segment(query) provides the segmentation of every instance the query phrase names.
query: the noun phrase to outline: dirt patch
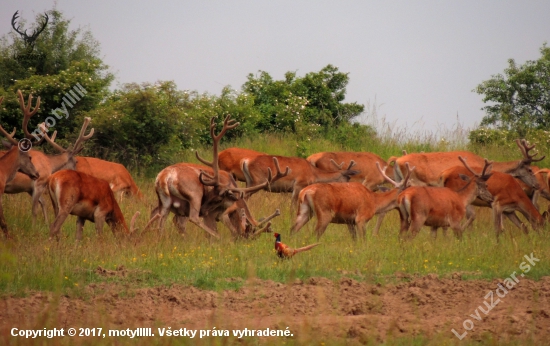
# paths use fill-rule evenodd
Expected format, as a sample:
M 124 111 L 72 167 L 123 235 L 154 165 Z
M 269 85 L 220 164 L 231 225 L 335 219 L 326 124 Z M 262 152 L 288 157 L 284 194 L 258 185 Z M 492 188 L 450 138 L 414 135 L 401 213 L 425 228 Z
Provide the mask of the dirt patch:
M 432 274 L 394 285 L 383 286 L 359 282 L 345 277 L 336 283 L 325 278 L 311 278 L 305 281 L 297 280 L 289 285 L 266 280 L 249 280 L 240 289 L 217 292 L 182 286 L 128 289 L 116 284 L 94 284 L 87 286 L 88 300 L 39 292 L 33 293 L 25 298 L 5 298 L 0 301 L 0 343 L 9 342 L 11 328 L 38 328 L 101 327 L 109 329 L 121 329 L 141 327 L 165 327 L 195 329 L 217 328 L 222 329 L 290 329 L 299 342 L 306 344 L 312 341 L 337 340 L 360 344 L 369 341 L 383 342 L 396 337 L 422 336 L 444 340 L 458 340 L 452 332 L 453 327 L 459 335 L 465 332 L 463 321 L 470 320 L 474 327 L 464 338 L 471 340 L 483 340 L 489 337 L 502 341 L 527 340 L 537 343 L 546 343 L 550 332 L 550 276 L 537 281 L 523 279 L 505 292 L 496 290 L 512 283 L 501 280 L 486 281 L 480 280 L 461 281 L 458 275 L 441 279 Z M 100 271 L 101 275 L 122 275 L 124 268 L 113 273 Z M 488 311 L 487 305 L 491 306 L 491 297 L 485 298 L 489 291 L 493 292 L 493 309 Z

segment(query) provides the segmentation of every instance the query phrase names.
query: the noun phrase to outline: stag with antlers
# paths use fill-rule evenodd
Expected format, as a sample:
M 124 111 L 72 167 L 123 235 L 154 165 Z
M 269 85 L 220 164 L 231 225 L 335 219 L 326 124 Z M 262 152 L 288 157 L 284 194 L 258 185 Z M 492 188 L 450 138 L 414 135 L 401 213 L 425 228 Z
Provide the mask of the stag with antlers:
M 226 116 L 222 129 L 219 134 L 215 134 L 215 118 L 211 118 L 210 131 L 213 142 L 213 160 L 210 162 L 202 158 L 196 153 L 197 159 L 206 166 L 189 163 L 175 164 L 164 169 L 156 176 L 155 187 L 158 198 L 158 206 L 151 212 L 151 219 L 145 228 L 146 229 L 158 218 L 158 229 L 162 230 L 168 214 L 172 211 L 175 215 L 174 221 L 179 231 L 184 232 L 188 220 L 203 229 L 211 236 L 219 238 L 216 225 L 218 219 L 224 220 L 235 235 L 240 231 L 247 220 L 254 220 L 247 207 L 243 197 L 265 188 L 269 184 L 273 183 L 287 175 L 289 170 L 284 173 L 281 172 L 277 162 L 277 172 L 275 176 L 269 175 L 264 183 L 250 188 L 238 188 L 236 182 L 230 174 L 219 169 L 218 156 L 219 143 L 226 131 L 234 128 L 240 124 Z
M 10 135 L 0 124 L 0 132 L 9 142 L 2 141 L 4 146 L 9 150 L 0 159 L 0 227 L 6 237 L 9 237 L 7 225 L 4 218 L 2 202 L 1 198 L 5 190 L 6 184 L 13 179 L 17 172 L 24 174 L 35 180 L 39 178 L 39 174 L 32 162 L 32 159 L 29 153 L 31 143 L 28 141 L 19 142 L 14 138 L 15 132 L 15 128 Z M 0 96 L 0 104 L 2 103 L 4 98 Z
M 76 156 L 83 148 L 84 143 L 93 136 L 94 131 L 93 127 L 86 136 L 85 132 L 91 120 L 91 118 L 85 118 L 79 136 L 71 149 L 66 149 L 55 143 L 56 131 L 50 138 L 46 133 L 45 127 L 41 127 L 43 135 L 41 140 L 33 142 L 35 146 L 46 140 L 55 149 L 60 153 L 57 155 L 47 155 L 40 151 L 32 149 L 29 153 L 40 175 L 39 179 L 31 180 L 27 175 L 21 174 L 16 174 L 13 180 L 7 184 L 5 192 L 9 194 L 26 193 L 30 194 L 32 198 L 32 216 L 33 224 L 35 223 L 39 205 L 41 206 L 44 217 L 46 223 L 48 223 L 46 208 L 42 196 L 47 187 L 49 177 L 56 172 L 63 169 L 69 169 L 74 170 L 76 166 Z M 23 131 L 26 138 L 31 141 L 36 138 L 28 131 L 29 120 L 39 111 L 40 103 L 40 98 L 39 96 L 33 109 L 32 106 L 32 95 L 30 93 L 26 105 L 22 92 L 18 89 L 18 96 L 21 109 L 23 113 Z
M 405 161 L 417 167 L 412 178 L 416 185 L 425 184 L 431 186 L 438 186 L 441 172 L 446 169 L 456 166 L 456 158 L 460 156 L 466 159 L 472 166 L 483 167 L 485 159 L 473 153 L 466 151 L 452 151 L 450 152 L 414 153 L 408 154 L 404 153 L 400 158 L 392 157 L 388 160 L 388 164 L 395 162 L 394 169 L 394 175 L 397 180 L 402 180 L 403 176 L 402 172 L 405 168 Z M 492 170 L 510 174 L 536 190 L 540 188 L 533 171 L 530 167 L 531 163 L 541 161 L 545 156 L 535 159 L 536 153 L 532 155 L 528 153 L 535 148 L 535 145 L 530 146 L 525 139 L 519 140 L 515 140 L 524 158 L 520 160 L 501 162 L 494 162 Z
M 460 177 L 469 182 L 466 186 L 457 192 L 445 187 L 421 186 L 411 186 L 400 193 L 397 199 L 401 222 L 400 237 L 402 237 L 410 230 L 411 237 L 415 237 L 418 232 L 423 225 L 430 226 L 432 234 L 435 238 L 438 227 L 451 227 L 457 237 L 461 238 L 463 230 L 473 221 L 473 218 L 468 218 L 465 223 L 460 225 L 466 213 L 466 207 L 478 198 L 489 203 L 493 202 L 493 197 L 487 189 L 486 181 L 490 178 L 491 174 L 492 162 L 485 160 L 485 164 L 480 175 L 470 168 L 465 158 L 458 156 L 463 165 L 475 176 L 471 179 L 465 175 Z
M 397 196 L 407 185 L 410 175 L 414 168 L 407 165 L 408 172 L 404 180 L 398 184 L 385 174 L 386 167 L 382 170 L 377 161 L 376 165 L 381 175 L 389 182 L 394 185 L 395 189 L 377 193 L 370 190 L 363 184 L 358 182 L 336 183 L 319 183 L 310 185 L 301 190 L 298 199 L 298 210 L 296 220 L 291 229 L 291 233 L 296 233 L 309 221 L 314 213 L 317 218 L 315 229 L 318 239 L 321 237 L 330 223 L 346 224 L 353 239 L 357 239 L 357 230 L 361 231 L 360 236 L 364 238 L 365 227 L 369 220 L 376 214 L 383 214 L 397 207 Z

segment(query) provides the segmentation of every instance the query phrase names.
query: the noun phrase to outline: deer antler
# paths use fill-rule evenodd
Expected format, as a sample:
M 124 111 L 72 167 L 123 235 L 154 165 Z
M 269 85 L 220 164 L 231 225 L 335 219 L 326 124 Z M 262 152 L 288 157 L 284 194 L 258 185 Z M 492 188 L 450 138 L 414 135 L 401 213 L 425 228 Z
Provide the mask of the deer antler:
M 279 163 L 277 158 L 273 157 L 274 164 L 276 169 L 276 174 L 273 178 L 272 173 L 270 166 L 268 169 L 268 176 L 266 182 L 258 185 L 246 188 L 235 188 L 229 189 L 234 192 L 243 194 L 248 193 L 252 194 L 252 193 L 263 189 L 278 180 L 288 175 L 291 171 L 287 165 L 285 172 L 281 172 Z M 247 165 L 247 162 L 244 162 L 243 165 Z
M 520 149 L 524 157 L 523 161 L 524 163 L 529 165 L 533 162 L 537 162 L 542 160 L 546 157 L 542 155 L 542 157 L 538 159 L 534 159 L 534 157 L 538 155 L 538 153 L 534 153 L 533 155 L 529 155 L 529 151 L 530 151 L 535 148 L 536 145 L 529 146 L 528 142 L 524 139 L 518 140 L 520 139 L 516 139 L 516 143 Z
M 16 129 L 14 128 L 12 133 L 8 133 L 0 124 L 0 132 L 10 143 L 14 145 L 18 145 L 18 141 L 14 138 L 15 132 L 16 134 Z M 4 98 L 5 97 L 0 97 L 0 104 L 3 102 Z
M 85 117 L 79 136 L 75 142 L 74 146 L 72 151 L 74 155 L 78 154 L 83 148 L 83 146 L 84 142 L 88 140 L 93 136 L 94 132 L 94 128 L 93 128 L 89 131 L 88 135 L 84 135 L 87 128 L 91 121 L 91 118 L 87 117 Z
M 61 153 L 63 153 L 67 150 L 54 142 L 57 134 L 57 130 L 56 132 L 55 130 L 51 138 L 47 135 L 47 131 L 48 131 L 45 123 L 41 123 L 40 125 L 39 123 L 39 129 L 41 130 L 42 134 L 42 138 L 46 140 L 52 147 Z
M 220 140 L 227 131 L 236 127 L 241 123 L 231 119 L 229 114 L 225 119 L 222 129 L 218 135 L 215 134 L 215 117 L 212 117 L 210 123 L 210 133 L 213 140 L 213 161 L 211 162 L 207 161 L 200 156 L 196 150 L 196 156 L 199 161 L 208 166 L 212 167 L 214 175 L 212 176 L 203 172 L 198 176 L 200 180 L 204 185 L 211 186 L 215 186 L 219 185 L 219 175 L 218 152 L 218 145 Z M 204 181 L 203 175 L 208 177 L 211 181 Z
M 492 167 L 493 162 L 486 159 L 485 158 L 485 163 L 483 168 L 481 174 L 476 173 L 467 163 L 466 158 L 459 156 L 459 159 L 463 164 L 474 176 L 482 178 L 488 178 L 487 174 L 489 174 Z
M 24 116 L 23 123 L 23 131 L 26 138 L 32 141 L 35 138 L 35 144 L 42 143 L 43 139 L 36 141 L 36 138 L 29 132 L 28 127 L 28 123 L 31 117 L 35 115 L 38 111 L 40 106 L 40 97 L 38 97 L 34 108 L 31 110 L 32 101 L 33 97 L 32 94 L 29 94 L 27 104 L 25 104 L 24 98 L 21 89 L 17 91 L 20 106 Z
M 398 183 L 392 179 L 385 173 L 388 167 L 389 166 L 385 166 L 383 170 L 381 168 L 379 162 L 376 162 L 376 166 L 378 170 L 384 178 L 396 188 L 398 189 L 402 188 L 406 188 L 412 172 L 415 168 L 414 166 L 411 168 L 408 161 L 405 163 L 407 172 L 405 177 L 402 181 Z

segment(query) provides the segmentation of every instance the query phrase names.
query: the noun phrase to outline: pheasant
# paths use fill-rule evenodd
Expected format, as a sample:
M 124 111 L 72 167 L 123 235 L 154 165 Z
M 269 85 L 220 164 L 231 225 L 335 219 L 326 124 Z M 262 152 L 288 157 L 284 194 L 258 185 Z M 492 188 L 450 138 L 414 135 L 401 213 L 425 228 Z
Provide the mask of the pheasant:
M 281 242 L 281 235 L 278 233 L 274 233 L 275 239 L 276 237 L 275 246 L 275 250 L 277 251 L 277 255 L 281 258 L 286 259 L 293 257 L 296 253 L 307 251 L 320 244 L 321 243 L 317 243 L 296 249 L 292 249 L 287 245 Z

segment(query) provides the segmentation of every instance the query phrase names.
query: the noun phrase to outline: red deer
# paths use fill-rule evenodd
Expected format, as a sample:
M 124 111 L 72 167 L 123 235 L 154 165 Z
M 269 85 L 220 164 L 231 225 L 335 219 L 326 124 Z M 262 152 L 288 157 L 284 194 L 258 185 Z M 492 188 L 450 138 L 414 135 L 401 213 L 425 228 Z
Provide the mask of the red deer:
M 230 174 L 224 171 L 220 171 L 218 163 L 218 148 L 219 142 L 227 130 L 234 128 L 239 125 L 227 115 L 222 129 L 218 135 L 215 134 L 215 118 L 211 118 L 210 132 L 213 142 L 213 161 L 209 162 L 203 159 L 196 153 L 197 158 L 207 166 L 189 163 L 181 163 L 170 166 L 162 170 L 157 176 L 155 183 L 155 187 L 158 199 L 158 205 L 151 214 L 151 219 L 145 228 L 146 229 L 158 218 L 159 230 L 163 229 L 166 218 L 171 211 L 175 214 L 174 222 L 180 232 L 184 232 L 188 220 L 200 227 L 213 237 L 220 238 L 216 228 L 216 220 L 228 216 L 225 220 L 235 220 L 239 223 L 243 222 L 242 215 L 243 210 L 248 220 L 253 220 L 243 198 L 245 193 L 249 194 L 264 188 L 267 184 L 272 183 L 285 176 L 289 172 L 281 173 L 278 168 L 276 177 L 268 176 L 263 184 L 250 188 L 238 188 L 236 182 Z M 230 229 L 234 232 L 239 229 L 239 224 Z M 229 217 L 230 212 L 238 213 L 236 217 Z
M 467 218 L 475 218 L 475 213 L 472 206 L 488 207 L 493 209 L 495 229 L 497 237 L 502 233 L 503 225 L 503 216 L 508 217 L 511 222 L 526 233 L 528 232 L 527 228 L 520 220 L 514 212 L 518 211 L 524 215 L 535 229 L 541 228 L 544 221 L 541 215 L 514 177 L 505 173 L 493 171 L 486 183 L 488 191 L 490 192 L 494 199 L 492 203 L 478 199 L 474 200 L 472 204 L 467 207 Z M 460 191 L 467 183 L 460 177 L 463 175 L 473 178 L 473 174 L 470 170 L 463 166 L 457 166 L 444 170 L 441 174 L 441 184 L 455 191 Z M 480 170 L 477 166 L 471 169 Z
M 56 238 L 59 241 L 59 233 L 62 225 L 69 215 L 73 215 L 77 216 L 76 227 L 76 239 L 81 241 L 83 228 L 86 220 L 90 221 L 95 223 L 97 233 L 101 235 L 105 221 L 111 227 L 112 231 L 115 235 L 121 230 L 126 236 L 134 232 L 134 224 L 139 212 L 134 215 L 129 229 L 119 206 L 109 184 L 105 181 L 86 174 L 72 170 L 61 170 L 51 175 L 48 185 L 50 195 L 55 212 L 56 217 L 50 228 L 50 239 Z
M 336 170 L 332 161 L 339 163 L 353 161 L 357 164 L 354 167 L 359 173 L 350 177 L 350 181 L 356 181 L 363 182 L 368 189 L 375 191 L 378 187 L 378 185 L 382 184 L 386 181 L 376 168 L 376 163 L 382 166 L 386 166 L 386 161 L 376 154 L 367 152 L 321 152 L 309 156 L 307 159 L 313 166 L 328 171 L 332 171 Z M 388 176 L 393 180 L 393 171 L 389 171 Z
M 484 158 L 467 151 L 453 151 L 451 152 L 415 153 L 405 155 L 398 158 L 392 156 L 387 163 L 395 162 L 394 169 L 394 173 L 396 180 L 402 180 L 403 175 L 401 172 L 404 168 L 405 162 L 408 162 L 417 167 L 412 178 L 415 182 L 419 181 L 431 186 L 437 186 L 439 183 L 439 177 L 442 171 L 457 165 L 456 160 L 457 156 L 461 156 L 467 160 L 470 164 L 479 167 L 484 166 Z M 538 154 L 530 155 L 529 153 L 536 145 L 529 146 L 525 140 L 518 140 L 516 142 L 521 151 L 524 158 L 520 160 L 504 162 L 494 162 L 493 166 L 493 170 L 510 174 L 515 177 L 517 177 L 533 188 L 538 189 L 539 187 L 533 172 L 530 167 L 530 164 L 544 159 L 544 156 L 535 160 L 534 157 Z
M 26 193 L 30 194 L 32 198 L 32 216 L 33 224 L 35 223 L 39 205 L 41 206 L 46 224 L 48 222 L 46 208 L 42 196 L 47 187 L 48 180 L 51 174 L 62 169 L 74 169 L 76 162 L 75 156 L 83 149 L 83 143 L 93 135 L 93 129 L 91 129 L 88 135 L 84 135 L 86 129 L 90 122 L 90 118 L 85 118 L 80 134 L 72 149 L 66 149 L 54 143 L 55 133 L 53 134 L 51 139 L 46 135 L 46 131 L 42 129 L 42 139 L 34 144 L 40 143 L 45 139 L 61 154 L 57 155 L 49 155 L 37 150 L 30 150 L 29 153 L 37 170 L 40 174 L 40 178 L 33 180 L 26 175 L 20 173 L 16 174 L 13 180 L 7 184 L 5 193 L 9 194 Z M 28 131 L 28 123 L 31 117 L 38 112 L 40 104 L 40 97 L 38 97 L 35 107 L 31 111 L 32 97 L 30 94 L 26 105 L 20 89 L 18 92 L 19 103 L 24 115 L 23 122 L 23 131 L 27 139 L 33 140 L 35 136 Z
M 35 180 L 39 178 L 39 174 L 32 162 L 32 158 L 29 154 L 28 150 L 30 150 L 30 142 L 23 141 L 20 143 L 12 136 L 16 135 L 14 130 L 10 135 L 0 124 L 0 132 L 9 142 L 2 141 L 3 145 L 9 150 L 0 159 L 0 227 L 7 238 L 9 234 L 3 211 L 2 201 L 2 197 L 7 183 L 14 178 L 17 172 L 20 172 L 27 175 L 32 179 Z M 2 102 L 4 97 L 0 97 L 0 105 Z
M 248 149 L 238 148 L 227 148 L 229 149 L 222 150 L 219 154 L 219 168 L 232 174 L 234 178 L 238 181 L 246 182 L 244 174 L 242 170 L 242 163 L 243 159 L 251 159 L 257 156 L 262 155 L 267 155 L 267 154 Z
M 487 189 L 486 181 L 490 178 L 491 163 L 486 160 L 481 174 L 475 173 L 468 165 L 463 157 L 458 157 L 461 161 L 474 175 L 473 179 L 463 176 L 469 182 L 466 186 L 457 192 L 446 187 L 420 186 L 410 186 L 398 195 L 397 202 L 399 208 L 401 224 L 400 231 L 400 235 L 401 239 L 409 229 L 412 237 L 415 237 L 421 227 L 425 225 L 431 227 L 431 231 L 434 238 L 437 234 L 437 228 L 442 227 L 451 227 L 457 237 L 461 238 L 463 230 L 473 221 L 473 218 L 468 219 L 462 226 L 461 222 L 466 213 L 466 207 L 474 201 L 478 197 L 482 200 L 491 203 L 494 199 Z
M 120 192 L 120 201 L 122 201 L 123 195 L 127 194 L 132 196 L 136 196 L 139 200 L 143 200 L 143 195 L 137 186 L 128 170 L 121 164 L 107 161 L 91 157 L 86 157 L 78 156 L 75 170 L 81 172 L 88 174 L 100 179 L 107 181 L 114 193 Z
M 548 176 L 546 174 L 550 171 L 545 168 L 541 169 L 536 166 L 531 166 L 531 168 L 534 172 L 540 187 L 538 191 L 524 183 L 520 180 L 516 179 L 524 191 L 529 197 L 534 205 L 539 211 L 539 206 L 538 201 L 539 197 L 542 197 L 549 201 L 550 201 L 550 188 Z
M 279 164 L 290 168 L 290 172 L 275 183 L 266 187 L 268 191 L 277 193 L 292 192 L 292 198 L 293 202 L 297 201 L 300 191 L 307 186 L 315 183 L 332 182 L 348 182 L 352 176 L 358 174 L 359 172 L 350 168 L 356 163 L 352 160 L 346 169 L 337 171 L 327 171 L 313 166 L 305 159 L 296 157 L 292 157 L 265 155 L 261 155 L 251 159 L 243 159 L 243 171 L 246 178 L 247 187 L 253 187 L 265 181 L 268 175 L 268 169 L 275 170 L 274 157 L 278 160 Z
M 291 233 L 296 233 L 309 221 L 314 213 L 317 218 L 315 229 L 318 239 L 321 237 L 330 223 L 346 224 L 353 239 L 357 239 L 357 229 L 364 239 L 365 227 L 368 221 L 376 214 L 384 213 L 397 208 L 397 196 L 407 184 L 409 178 L 414 167 L 409 169 L 407 164 L 408 173 L 402 183 L 397 183 L 388 177 L 388 181 L 396 188 L 385 192 L 373 192 L 359 182 L 336 183 L 318 183 L 310 185 L 301 190 L 298 200 L 298 211 L 296 219 L 291 229 Z M 380 168 L 380 164 L 376 163 L 377 169 L 383 176 L 387 177 Z

